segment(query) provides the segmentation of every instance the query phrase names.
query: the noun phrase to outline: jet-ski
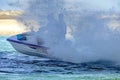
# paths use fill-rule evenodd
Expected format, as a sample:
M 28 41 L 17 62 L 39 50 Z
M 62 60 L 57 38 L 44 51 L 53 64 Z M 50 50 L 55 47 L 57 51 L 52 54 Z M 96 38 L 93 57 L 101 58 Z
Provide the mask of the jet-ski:
M 15 35 L 8 38 L 7 37 L 7 41 L 9 41 L 14 48 L 15 49 L 19 52 L 21 52 L 21 53 L 33 56 L 45 57 L 50 58 L 49 53 L 48 55 L 47 50 L 50 48 L 43 46 L 42 45 L 42 39 L 41 41 L 37 41 L 37 40 L 34 35 L 32 35 L 29 31 L 28 33 L 24 33 Z

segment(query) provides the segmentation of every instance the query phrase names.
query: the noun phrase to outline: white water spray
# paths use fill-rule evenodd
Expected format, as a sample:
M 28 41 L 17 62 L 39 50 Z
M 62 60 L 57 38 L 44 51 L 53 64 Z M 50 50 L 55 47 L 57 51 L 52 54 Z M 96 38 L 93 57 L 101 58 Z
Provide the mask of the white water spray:
M 92 11 L 88 11 L 85 10 L 81 11 L 82 9 L 73 10 L 73 8 L 69 9 L 66 7 L 65 7 L 67 3 L 66 3 L 62 0 L 33 0 L 35 1 L 30 1 L 30 4 L 23 16 L 21 18 L 25 23 L 29 20 L 35 21 L 39 26 L 36 26 L 40 28 L 39 29 L 36 33 L 37 35 L 38 36 L 43 39 L 44 43 L 43 45 L 49 47 L 48 54 L 49 54 L 54 57 L 62 60 L 65 61 L 78 63 L 85 62 L 100 60 L 107 60 L 116 61 L 120 62 L 120 26 L 119 24 L 120 18 L 117 13 L 114 13 L 110 14 L 109 12 L 105 12 L 101 11 L 101 12 Z M 71 39 L 70 37 L 69 39 L 67 35 L 71 36 Z M 36 24 L 32 24 L 33 27 Z M 87 12 L 84 12 L 82 11 L 86 11 Z M 69 6 L 71 5 L 70 3 Z

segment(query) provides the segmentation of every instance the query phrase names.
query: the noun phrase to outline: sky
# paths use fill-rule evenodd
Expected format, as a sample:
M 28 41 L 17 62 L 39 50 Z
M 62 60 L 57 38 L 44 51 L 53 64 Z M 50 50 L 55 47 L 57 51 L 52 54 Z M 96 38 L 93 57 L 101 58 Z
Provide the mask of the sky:
M 120 5 L 119 7 L 120 3 L 120 0 L 65 0 L 66 3 L 75 5 L 76 3 L 78 7 L 79 6 L 83 8 L 83 7 L 88 9 L 92 8 L 91 9 L 99 10 L 97 9 L 102 10 L 115 9 L 116 11 L 120 11 Z M 0 0 L 0 9 L 5 10 L 21 10 L 24 8 L 18 4 L 19 2 L 25 5 L 26 3 L 27 5 L 26 1 L 28 0 Z M 14 7 L 13 4 L 12 3 L 14 3 Z
M 68 2 L 79 6 L 83 8 L 88 9 L 101 10 L 108 10 L 113 9 L 117 11 L 120 11 L 120 5 L 119 7 L 120 3 L 120 0 L 65 0 Z
M 3 10 L 22 10 L 25 6 L 25 3 L 27 6 L 27 1 L 29 0 L 0 0 L 0 9 Z M 24 6 L 22 6 L 23 4 Z
M 19 9 L 19 8 L 12 6 L 8 5 L 11 3 L 16 1 L 14 0 L 0 0 L 0 9 L 3 10 L 10 10 Z

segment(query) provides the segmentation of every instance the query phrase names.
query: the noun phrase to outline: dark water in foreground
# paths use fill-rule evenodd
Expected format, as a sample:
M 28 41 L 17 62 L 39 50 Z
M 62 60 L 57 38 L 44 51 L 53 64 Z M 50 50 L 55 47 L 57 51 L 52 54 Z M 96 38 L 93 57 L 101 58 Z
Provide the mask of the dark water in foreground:
M 101 61 L 85 63 L 78 64 L 65 62 L 60 61 L 52 60 L 36 57 L 35 57 L 24 55 L 14 50 L 12 47 L 6 40 L 7 37 L 5 36 L 0 36 L 0 80 L 120 80 L 120 66 L 117 64 L 107 61 Z

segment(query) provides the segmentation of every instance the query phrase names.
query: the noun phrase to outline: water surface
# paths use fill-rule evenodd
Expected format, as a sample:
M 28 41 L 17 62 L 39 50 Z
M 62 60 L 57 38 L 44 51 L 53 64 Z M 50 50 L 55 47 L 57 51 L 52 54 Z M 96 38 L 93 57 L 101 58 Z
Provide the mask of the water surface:
M 22 54 L 14 50 L 10 44 L 6 41 L 6 38 L 9 36 L 0 36 L 0 80 L 120 80 L 120 67 L 118 64 L 108 61 L 103 61 L 91 62 L 78 64 L 66 62 L 54 60 L 51 60 L 43 58 L 35 57 Z

